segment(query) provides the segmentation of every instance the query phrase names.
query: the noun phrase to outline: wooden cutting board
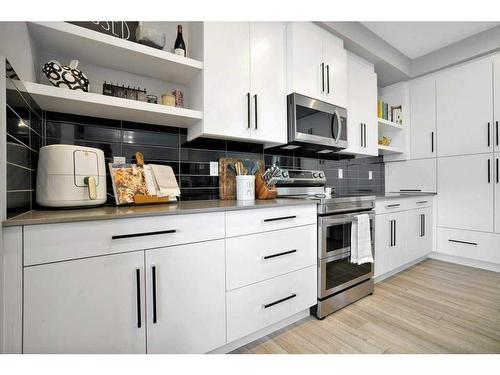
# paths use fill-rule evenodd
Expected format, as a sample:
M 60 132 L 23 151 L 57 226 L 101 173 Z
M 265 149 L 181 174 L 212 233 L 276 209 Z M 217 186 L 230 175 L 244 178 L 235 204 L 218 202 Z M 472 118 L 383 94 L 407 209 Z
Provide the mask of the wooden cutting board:
M 233 165 L 237 162 L 243 160 L 239 158 L 219 158 L 219 198 L 222 200 L 236 200 L 236 175 L 233 171 L 228 168 L 229 165 Z M 262 174 L 264 170 L 264 164 L 263 160 L 259 160 L 260 166 L 259 170 Z

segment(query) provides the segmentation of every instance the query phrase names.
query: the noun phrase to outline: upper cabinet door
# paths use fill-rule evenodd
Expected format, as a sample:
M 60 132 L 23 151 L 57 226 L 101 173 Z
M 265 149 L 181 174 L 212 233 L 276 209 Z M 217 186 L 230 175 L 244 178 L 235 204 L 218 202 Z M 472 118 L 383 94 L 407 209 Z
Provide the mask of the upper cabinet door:
M 204 108 L 203 131 L 204 135 L 210 135 L 239 138 L 251 138 L 250 95 L 250 27 L 248 22 L 206 22 L 204 28 Z
M 252 139 L 268 143 L 286 143 L 287 139 L 285 83 L 285 25 L 279 22 L 256 22 L 250 24 L 250 61 L 252 105 Z
M 496 152 L 500 152 L 500 60 L 495 60 L 494 65 L 494 146 Z
M 326 88 L 324 63 L 323 58 L 323 30 L 317 26 L 310 22 L 294 22 L 287 25 L 287 70 L 288 80 L 287 93 L 291 93 L 295 92 L 319 100 L 325 100 L 324 95 Z
M 433 158 L 437 156 L 436 147 L 436 87 L 435 78 L 419 80 L 410 82 L 410 86 L 411 138 L 411 159 Z
M 378 134 L 376 106 L 377 102 L 377 77 L 373 70 L 373 66 L 354 55 L 348 53 L 347 57 L 348 101 L 347 105 L 348 111 L 348 148 L 341 151 L 341 153 L 367 155 L 378 155 L 377 138 Z
M 146 251 L 146 271 L 148 326 L 147 343 L 148 353 L 204 353 L 226 344 L 225 281 L 225 240 L 219 240 L 155 249 Z
M 493 232 L 494 210 L 493 194 L 494 182 L 494 160 L 492 153 L 442 158 L 438 158 L 438 193 L 437 198 L 438 226 L 450 228 L 489 232 Z
M 23 353 L 146 353 L 146 320 L 144 306 L 145 297 L 144 278 L 144 251 L 135 252 L 54 263 L 29 267 L 24 269 L 24 308 Z
M 493 92 L 492 62 L 488 58 L 477 62 L 471 63 L 449 71 L 439 76 L 436 84 L 437 106 L 437 139 L 438 143 L 437 148 L 438 156 L 446 156 L 492 152 L 493 148 Z
M 321 29 L 323 36 L 323 51 L 324 73 L 325 87 L 323 100 L 332 104 L 345 108 L 347 108 L 347 57 L 345 49 L 343 47 L 343 41 L 325 30 Z M 374 108 L 376 109 L 376 104 L 374 104 Z

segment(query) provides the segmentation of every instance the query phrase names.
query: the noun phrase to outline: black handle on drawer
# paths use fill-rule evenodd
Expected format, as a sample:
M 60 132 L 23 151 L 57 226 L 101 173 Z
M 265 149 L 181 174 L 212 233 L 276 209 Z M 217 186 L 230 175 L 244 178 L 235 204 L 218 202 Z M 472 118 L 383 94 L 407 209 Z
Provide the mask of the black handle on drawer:
M 137 306 L 137 328 L 141 328 L 142 323 L 141 310 L 141 297 L 140 278 L 140 269 L 136 269 L 136 292 L 137 302 L 136 300 Z
M 417 201 L 416 204 L 421 204 L 428 203 L 428 201 L 426 200 L 422 201 Z
M 296 215 L 292 215 L 292 216 L 279 217 L 275 218 L 264 219 L 264 222 L 269 222 L 283 220 L 292 219 L 297 217 Z
M 267 304 L 264 305 L 264 308 L 268 308 L 273 306 L 291 299 L 296 297 L 297 295 L 298 294 L 293 294 L 289 296 L 276 301 L 271 303 Z
M 153 302 L 152 300 L 153 306 L 153 324 L 157 323 L 157 301 L 156 272 L 156 266 L 152 266 L 152 296 Z
M 465 241 L 449 239 L 447 240 L 450 242 L 464 244 L 475 246 L 477 246 L 477 243 Z
M 401 205 L 399 204 L 389 204 L 391 205 L 386 205 L 386 208 L 391 208 L 398 207 Z
M 421 192 L 421 189 L 400 189 L 400 192 Z
M 291 250 L 283 252 L 270 255 L 262 257 L 264 258 L 262 259 L 269 259 L 273 258 L 290 254 L 297 252 L 297 250 L 295 249 L 293 250 Z
M 118 235 L 112 236 L 112 240 L 121 239 L 137 237 L 140 237 L 154 235 L 169 234 L 174 233 L 177 231 L 175 230 L 166 230 L 164 231 L 157 231 L 153 232 L 137 233 L 132 234 Z

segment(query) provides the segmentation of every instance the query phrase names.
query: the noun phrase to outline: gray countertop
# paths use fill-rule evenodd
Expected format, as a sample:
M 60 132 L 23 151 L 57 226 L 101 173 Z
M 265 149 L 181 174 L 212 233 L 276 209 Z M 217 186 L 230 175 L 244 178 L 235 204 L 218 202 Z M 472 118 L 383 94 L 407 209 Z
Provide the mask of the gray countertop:
M 105 206 L 93 208 L 65 209 L 41 210 L 34 210 L 3 221 L 2 226 L 6 227 L 11 226 L 46 224 L 101 220 L 126 218 L 198 213 L 239 210 L 307 204 L 314 204 L 311 200 L 292 199 L 278 198 L 280 199 L 245 201 L 226 201 L 222 200 L 190 201 L 180 202 L 173 204 L 119 207 L 111 206 Z M 413 197 L 437 194 L 430 192 L 402 192 L 398 193 L 384 193 L 376 195 L 376 199 L 387 199 Z
M 376 199 L 379 200 L 387 199 L 402 198 L 417 197 L 424 196 L 429 196 L 429 195 L 433 196 L 438 194 L 434 192 L 385 192 L 387 193 L 376 194 Z
M 2 226 L 15 226 L 60 223 L 101 220 L 126 218 L 159 216 L 170 215 L 200 213 L 237 210 L 298 205 L 307 204 L 315 204 L 310 200 L 286 199 L 278 199 L 247 201 L 237 201 L 233 200 L 229 201 L 222 200 L 190 201 L 180 202 L 173 204 L 122 207 L 106 206 L 91 208 L 67 209 L 39 210 L 34 210 L 3 221 Z

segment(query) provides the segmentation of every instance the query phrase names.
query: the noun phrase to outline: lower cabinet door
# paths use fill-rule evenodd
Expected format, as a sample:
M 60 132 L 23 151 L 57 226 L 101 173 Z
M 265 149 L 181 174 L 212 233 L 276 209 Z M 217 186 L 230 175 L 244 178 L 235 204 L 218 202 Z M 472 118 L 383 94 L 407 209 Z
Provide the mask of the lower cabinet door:
M 227 335 L 229 343 L 292 316 L 316 304 L 317 298 L 317 266 L 315 265 L 297 271 L 227 292 Z
M 407 235 L 406 230 L 406 211 L 376 215 L 376 220 L 375 229 L 376 233 L 375 252 L 375 277 L 382 275 L 408 262 L 407 257 L 407 252 L 406 239 Z
M 24 271 L 24 308 L 23 353 L 146 353 L 146 336 L 144 302 L 144 251 L 113 255 L 27 267 Z
M 407 212 L 399 212 L 391 215 L 393 220 L 393 237 L 392 246 L 390 246 L 390 257 L 391 269 L 395 269 L 402 266 L 410 261 L 408 254 L 407 242 Z
M 226 344 L 225 289 L 225 251 L 224 240 L 218 240 L 150 250 L 146 250 L 147 317 L 148 332 L 147 337 L 147 353 L 204 353 Z
M 408 211 L 407 216 L 408 238 L 408 248 L 407 252 L 408 256 L 408 262 L 418 259 L 426 255 L 432 251 L 432 210 L 431 206 L 426 208 L 413 210 Z

